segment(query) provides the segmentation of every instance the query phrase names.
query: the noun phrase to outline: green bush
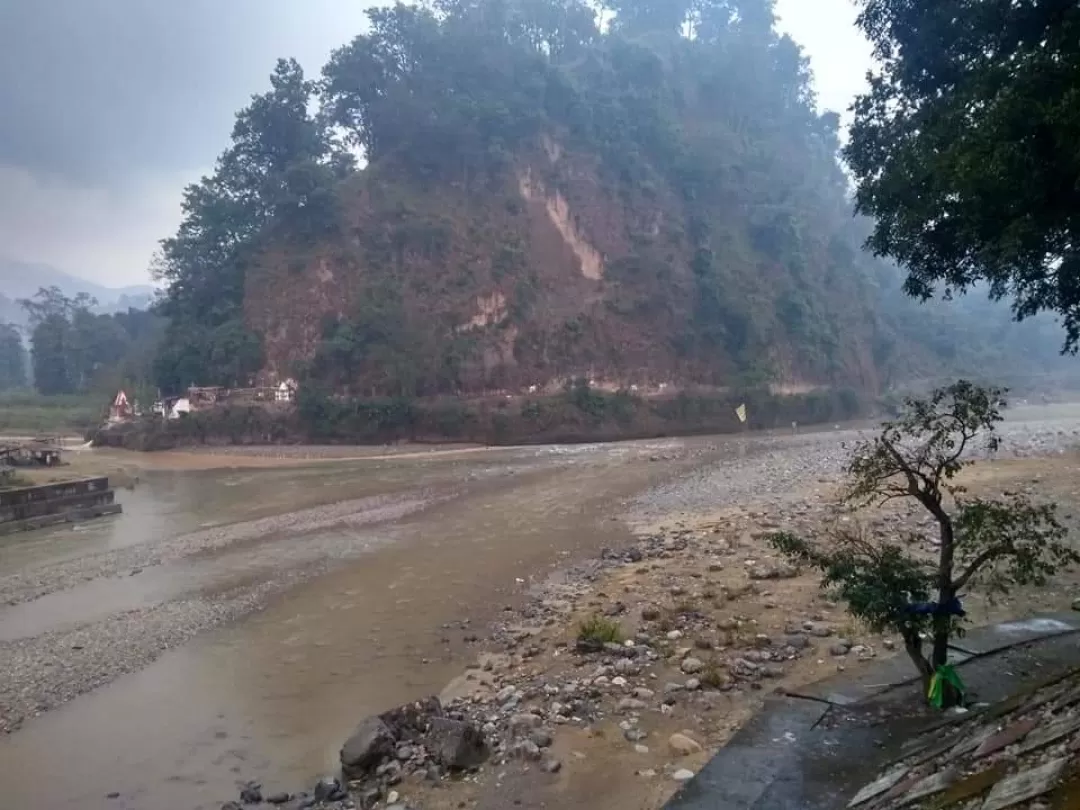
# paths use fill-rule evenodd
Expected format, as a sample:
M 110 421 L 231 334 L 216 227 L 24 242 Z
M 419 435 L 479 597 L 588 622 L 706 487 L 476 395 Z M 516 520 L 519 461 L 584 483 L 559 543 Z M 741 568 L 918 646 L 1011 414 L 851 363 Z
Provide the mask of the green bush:
M 579 625 L 577 637 L 579 641 L 596 644 L 618 643 L 622 641 L 623 635 L 619 623 L 600 615 L 594 615 Z

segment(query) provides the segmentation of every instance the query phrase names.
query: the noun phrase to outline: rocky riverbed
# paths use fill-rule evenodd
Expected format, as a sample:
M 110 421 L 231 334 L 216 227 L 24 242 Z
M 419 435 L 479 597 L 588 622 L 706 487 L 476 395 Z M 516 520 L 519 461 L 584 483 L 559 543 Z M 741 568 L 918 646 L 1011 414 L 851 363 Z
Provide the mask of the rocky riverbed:
M 598 558 L 564 568 L 533 587 L 531 600 L 482 632 L 466 619 L 450 623 L 443 629 L 464 634 L 479 650 L 474 662 L 435 696 L 417 695 L 417 703 L 393 709 L 436 719 L 430 731 L 383 735 L 380 717 L 366 717 L 342 750 L 343 780 L 324 779 L 311 791 L 273 796 L 288 807 L 477 808 L 567 806 L 656 808 L 700 767 L 761 704 L 765 697 L 896 652 L 897 639 L 868 633 L 821 593 L 814 578 L 770 552 L 764 538 L 778 529 L 813 536 L 854 520 L 870 533 L 910 535 L 931 554 L 936 524 L 919 512 L 895 507 L 852 515 L 834 510 L 834 495 L 851 436 L 829 447 L 815 436 L 804 441 L 818 452 L 786 456 L 764 453 L 750 466 L 733 459 L 683 478 L 636 503 L 639 539 L 628 547 L 604 550 Z M 978 464 L 965 478 L 975 492 L 1019 490 L 1060 503 L 1071 526 L 1080 482 L 1071 429 L 1010 425 L 1004 460 Z M 973 597 L 965 605 L 976 622 L 1070 605 L 1078 579 L 1066 573 L 1049 586 L 993 605 Z M 446 724 L 472 735 L 474 756 L 459 762 L 446 756 Z M 716 498 L 716 477 L 741 471 L 726 481 L 727 498 Z M 763 473 L 776 482 L 769 491 L 759 490 Z M 598 784 L 606 786 L 601 797 L 587 793 Z M 657 514 L 677 516 L 656 524 Z
M 277 555 L 291 563 L 254 581 L 230 582 L 208 592 L 188 589 L 181 580 L 175 598 L 156 600 L 129 610 L 101 611 L 94 598 L 123 605 L 123 579 L 160 573 L 161 567 L 180 560 L 188 564 L 185 576 L 192 577 L 192 560 L 205 556 L 204 569 L 228 569 L 231 560 L 215 553 L 239 544 L 302 528 L 309 532 L 332 526 L 356 528 L 398 519 L 424 506 L 422 497 L 401 499 L 373 498 L 351 501 L 180 535 L 153 546 L 142 545 L 66 560 L 0 578 L 0 600 L 12 609 L 0 615 L 0 644 L 4 676 L 0 681 L 0 733 L 15 730 L 28 718 L 46 711 L 125 674 L 141 669 L 166 650 L 179 645 L 198 634 L 261 609 L 271 599 L 299 583 L 319 576 L 331 566 L 368 551 L 375 539 L 357 538 L 347 544 L 332 535 Z M 49 596 L 57 594 L 51 617 L 39 617 Z M 64 614 L 74 613 L 85 621 L 63 622 Z M 109 594 L 92 583 L 109 582 Z M 158 594 L 166 595 L 171 587 L 163 581 Z M 36 627 L 60 626 L 37 634 Z M 87 620 L 100 612 L 95 622 Z

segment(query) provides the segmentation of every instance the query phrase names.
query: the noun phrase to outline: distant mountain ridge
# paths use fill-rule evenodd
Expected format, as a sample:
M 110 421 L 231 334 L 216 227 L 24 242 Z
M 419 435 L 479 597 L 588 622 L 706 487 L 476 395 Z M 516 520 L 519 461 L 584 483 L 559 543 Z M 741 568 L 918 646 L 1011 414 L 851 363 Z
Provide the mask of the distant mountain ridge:
M 26 314 L 18 300 L 33 297 L 40 288 L 55 286 L 60 288 L 65 295 L 72 297 L 80 293 L 86 293 L 97 300 L 101 312 L 125 311 L 129 308 L 144 309 L 151 304 L 156 289 L 149 285 L 132 285 L 120 287 L 108 287 L 73 275 L 48 265 L 24 262 L 0 255 L 0 321 L 11 323 L 21 326 L 26 324 Z

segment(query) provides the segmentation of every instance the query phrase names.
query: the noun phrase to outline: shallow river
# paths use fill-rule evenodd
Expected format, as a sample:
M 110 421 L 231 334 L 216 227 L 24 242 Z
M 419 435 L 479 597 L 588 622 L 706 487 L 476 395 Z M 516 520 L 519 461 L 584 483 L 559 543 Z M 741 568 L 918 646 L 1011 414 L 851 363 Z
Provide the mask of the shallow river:
M 628 540 L 631 522 L 726 500 L 750 500 L 835 471 L 854 432 L 839 430 L 793 436 L 691 439 L 437 454 L 268 468 L 145 472 L 134 490 L 120 492 L 124 515 L 94 523 L 0 538 L 0 636 L 0 695 L 13 706 L 31 705 L 13 733 L 0 737 L 0 808 L 181 810 L 219 807 L 244 779 L 260 779 L 268 790 L 296 790 L 333 767 L 338 746 L 361 717 L 439 690 L 476 655 L 467 640 L 524 598 L 528 587 L 568 563 Z M 1046 412 L 1045 436 L 1078 428 L 1075 408 L 1064 415 Z M 51 710 L 32 717 L 35 704 Z
M 278 469 L 147 472 L 132 491 L 120 491 L 125 513 L 116 519 L 0 539 L 0 591 L 11 604 L 0 612 L 0 654 L 29 645 L 41 666 L 93 671 L 128 656 L 140 657 L 186 622 L 204 622 L 206 608 L 268 589 L 270 596 L 241 618 L 193 635 L 149 664 L 35 718 L 0 741 L 0 805 L 6 808 L 136 808 L 158 810 L 217 806 L 234 795 L 237 780 L 260 779 L 268 786 L 294 790 L 333 765 L 338 745 L 363 715 L 440 689 L 470 659 L 467 628 L 442 629 L 444 624 L 469 619 L 479 635 L 504 607 L 521 599 L 533 578 L 628 538 L 624 504 L 721 451 L 722 442 L 699 440 L 503 450 L 402 460 L 330 463 Z M 116 638 L 114 624 L 127 615 L 137 626 Z M 97 650 L 94 633 L 106 634 L 110 646 Z M 90 637 L 85 643 L 66 643 L 79 633 Z

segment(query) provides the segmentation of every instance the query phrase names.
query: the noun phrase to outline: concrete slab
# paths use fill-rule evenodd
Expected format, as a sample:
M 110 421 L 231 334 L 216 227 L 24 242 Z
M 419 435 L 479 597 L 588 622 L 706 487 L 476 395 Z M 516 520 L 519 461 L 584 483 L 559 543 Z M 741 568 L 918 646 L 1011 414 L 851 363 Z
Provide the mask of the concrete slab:
M 772 699 L 671 801 L 664 810 L 835 810 L 848 805 L 859 790 L 882 777 L 882 768 L 912 750 L 911 742 L 938 725 L 944 727 L 963 718 L 933 721 L 926 717 L 899 715 L 885 723 L 866 723 L 866 715 L 877 702 L 902 699 L 907 691 L 915 701 L 918 678 L 905 655 L 879 661 L 857 674 L 844 673 L 800 690 L 801 698 L 790 695 Z M 953 655 L 952 661 L 965 664 L 961 677 L 979 699 L 994 703 L 1015 694 L 1026 684 L 1048 680 L 1055 673 L 1080 666 L 1080 646 L 1072 635 L 1080 630 L 1080 614 L 1051 614 L 972 631 L 965 640 L 970 650 Z M 903 780 L 892 788 L 914 789 Z M 854 710 L 841 708 L 866 701 L 865 705 Z M 955 739 L 941 740 L 951 746 Z
M 802 687 L 789 693 L 804 698 L 823 701 L 840 706 L 854 705 L 869 696 L 916 679 L 917 674 L 913 666 L 906 656 L 897 655 L 868 665 L 856 674 L 841 673 L 835 676 Z
M 967 632 L 963 638 L 955 641 L 954 648 L 975 655 L 983 655 L 1032 641 L 1080 631 L 1080 612 L 1041 614 L 1029 618 L 976 628 Z
M 1080 611 L 1037 615 L 1031 618 L 977 628 L 968 632 L 963 639 L 950 646 L 950 664 L 963 665 L 974 658 L 1034 641 L 1080 632 Z M 881 660 L 853 675 L 844 673 L 801 688 L 791 694 L 844 706 L 854 705 L 891 689 L 916 681 L 917 676 L 909 659 L 901 652 L 892 657 Z
M 671 810 L 701 810 L 730 807 L 753 808 L 767 792 L 771 784 L 783 774 L 799 768 L 799 754 L 806 745 L 806 738 L 831 708 L 825 703 L 788 698 L 778 698 L 767 701 L 765 707 L 741 729 L 723 750 L 723 756 L 714 757 L 700 772 L 677 793 L 668 806 Z
M 899 653 L 894 656 L 876 661 L 853 674 L 843 673 L 794 690 L 790 694 L 808 699 L 825 701 L 838 706 L 848 706 L 857 704 L 877 695 L 903 685 L 917 681 L 919 677 L 907 654 Z M 969 654 L 957 651 L 949 656 L 952 663 L 961 664 L 973 657 Z

